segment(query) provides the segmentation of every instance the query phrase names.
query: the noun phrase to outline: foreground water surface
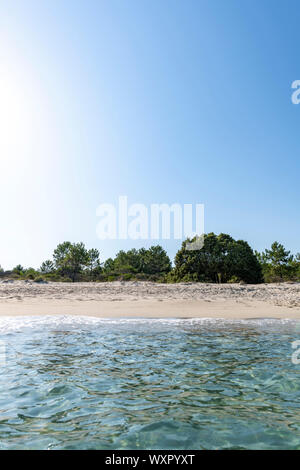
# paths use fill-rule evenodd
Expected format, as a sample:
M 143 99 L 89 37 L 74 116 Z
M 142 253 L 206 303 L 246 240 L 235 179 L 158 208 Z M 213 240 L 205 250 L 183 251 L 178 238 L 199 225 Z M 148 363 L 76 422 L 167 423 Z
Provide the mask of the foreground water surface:
M 300 449 L 300 366 L 291 362 L 292 342 L 300 338 L 300 326 L 296 322 L 277 320 L 225 321 L 217 320 L 102 320 L 82 317 L 25 317 L 0 319 L 0 449 Z

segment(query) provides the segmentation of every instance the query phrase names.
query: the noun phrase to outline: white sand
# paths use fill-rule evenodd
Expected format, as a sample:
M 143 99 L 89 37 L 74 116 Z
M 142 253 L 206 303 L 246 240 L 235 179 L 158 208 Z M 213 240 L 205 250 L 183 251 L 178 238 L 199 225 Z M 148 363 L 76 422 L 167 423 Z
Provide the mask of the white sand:
M 240 318 L 287 318 L 300 319 L 300 283 L 265 284 L 259 285 L 184 283 L 176 284 L 159 284 L 147 282 L 78 283 L 56 283 L 38 284 L 31 281 L 0 281 L 0 315 L 49 315 L 53 314 L 94 316 L 103 317 L 154 317 L 158 318 L 171 317 L 203 317 L 235 319 Z

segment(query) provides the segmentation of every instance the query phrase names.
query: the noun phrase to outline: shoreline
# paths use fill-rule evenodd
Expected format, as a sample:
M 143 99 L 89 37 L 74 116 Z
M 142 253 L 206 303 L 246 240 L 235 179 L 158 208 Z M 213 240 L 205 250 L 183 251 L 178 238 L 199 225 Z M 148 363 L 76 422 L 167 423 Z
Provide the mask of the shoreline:
M 103 318 L 204 318 L 243 319 L 265 318 L 280 319 L 300 319 L 300 285 L 296 283 L 292 284 L 274 284 L 252 285 L 227 284 L 221 285 L 192 283 L 186 284 L 157 284 L 145 282 L 85 283 L 55 283 L 39 284 L 29 281 L 2 282 L 0 284 L 0 317 L 7 316 L 26 316 L 59 315 L 85 316 Z

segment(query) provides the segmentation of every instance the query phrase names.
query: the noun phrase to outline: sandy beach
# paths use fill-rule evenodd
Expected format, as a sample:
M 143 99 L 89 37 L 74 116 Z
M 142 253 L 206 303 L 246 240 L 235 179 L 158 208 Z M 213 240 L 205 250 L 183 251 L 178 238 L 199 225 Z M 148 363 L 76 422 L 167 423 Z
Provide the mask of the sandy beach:
M 209 317 L 214 318 L 243 319 L 250 318 L 283 318 L 300 319 L 300 283 L 292 283 L 251 285 L 229 284 L 209 284 L 195 283 L 161 284 L 146 282 L 78 283 L 36 283 L 32 281 L 23 281 L 1 280 L 0 285 L 0 316 L 41 315 L 80 315 L 102 317 L 108 317 L 199 318 Z

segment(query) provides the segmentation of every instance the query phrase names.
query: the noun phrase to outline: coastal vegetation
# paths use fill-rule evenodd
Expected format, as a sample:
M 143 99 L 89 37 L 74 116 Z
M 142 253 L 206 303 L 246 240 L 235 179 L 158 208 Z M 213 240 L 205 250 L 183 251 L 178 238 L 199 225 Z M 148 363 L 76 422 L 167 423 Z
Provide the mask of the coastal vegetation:
M 190 250 L 187 245 L 191 240 L 185 240 L 176 254 L 173 267 L 169 257 L 164 249 L 158 245 L 149 248 L 133 249 L 126 251 L 120 250 L 114 258 L 108 258 L 105 262 L 101 262 L 99 249 L 87 249 L 83 243 L 73 243 L 66 241 L 60 244 L 55 248 L 52 258 L 44 261 L 39 269 L 25 268 L 19 264 L 11 271 L 5 271 L 0 267 L 0 276 L 15 279 L 32 280 L 36 282 L 56 281 L 67 282 L 85 281 L 146 280 L 171 283 L 182 282 L 196 282 L 229 283 L 239 282 L 250 283 L 300 281 L 300 254 L 293 255 L 281 244 L 275 241 L 270 248 L 260 253 L 252 249 L 245 240 L 234 240 L 230 235 L 209 233 L 204 236 L 203 248 L 196 250 Z
M 283 245 L 275 241 L 270 248 L 261 253 L 256 252 L 257 259 L 258 259 L 262 268 L 263 275 L 265 282 L 300 281 L 300 253 L 293 255 L 285 249 Z
M 181 248 L 177 253 L 175 257 L 175 266 L 168 278 L 177 282 L 181 281 L 212 282 L 221 283 L 242 281 L 248 283 L 259 283 L 263 282 L 262 267 L 250 246 L 246 241 L 240 240 L 236 241 L 229 235 L 222 233 L 218 236 L 213 233 L 204 235 L 204 241 L 202 249 L 198 250 L 188 250 L 186 246 L 188 241 L 184 241 Z

